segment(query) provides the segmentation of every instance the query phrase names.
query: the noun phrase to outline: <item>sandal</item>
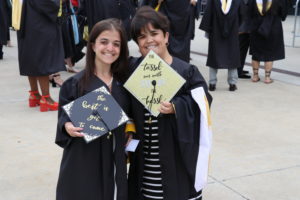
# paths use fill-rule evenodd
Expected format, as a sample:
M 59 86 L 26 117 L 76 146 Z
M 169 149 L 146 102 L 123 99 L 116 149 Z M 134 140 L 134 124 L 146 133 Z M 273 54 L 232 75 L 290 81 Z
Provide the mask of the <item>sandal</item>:
M 265 78 L 264 83 L 266 84 L 270 84 L 274 82 L 273 79 L 270 78 L 271 73 L 271 69 L 270 71 L 265 71 Z
M 49 81 L 52 85 L 52 87 L 57 87 L 55 86 L 61 87 L 64 81 L 64 80 L 60 78 L 60 74 L 53 74 L 49 76 Z
M 37 90 L 35 91 L 29 91 L 30 95 L 28 100 L 29 104 L 29 107 L 35 107 L 40 105 L 40 101 L 41 97 L 38 91 Z
M 41 96 L 40 105 L 40 112 L 45 112 L 50 110 L 51 111 L 57 111 L 59 106 L 58 102 L 53 101 L 51 97 L 49 96 L 51 95 L 43 95 L 45 96 Z
M 260 78 L 258 73 L 259 69 L 253 68 L 253 73 L 252 82 L 256 82 L 260 81 Z

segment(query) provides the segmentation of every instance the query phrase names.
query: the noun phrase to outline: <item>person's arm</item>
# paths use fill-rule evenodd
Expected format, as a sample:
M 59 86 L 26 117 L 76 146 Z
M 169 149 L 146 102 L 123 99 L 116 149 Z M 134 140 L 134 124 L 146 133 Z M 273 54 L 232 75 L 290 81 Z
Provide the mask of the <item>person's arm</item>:
M 283 22 L 284 21 L 285 21 L 286 18 L 288 13 L 288 4 L 289 4 L 288 0 L 281 0 L 281 5 L 279 9 L 280 9 L 279 14 Z
M 206 6 L 203 17 L 202 18 L 201 25 L 200 23 L 199 29 L 203 30 L 204 31 L 209 34 L 210 33 L 212 28 L 212 25 L 213 11 L 214 13 L 213 9 L 212 0 L 208 0 Z
M 176 123 L 176 133 L 175 138 L 177 138 L 178 146 L 180 152 L 180 156 L 188 174 L 191 181 L 195 182 L 196 173 L 197 166 L 198 154 L 200 147 L 199 138 L 200 140 L 200 123 L 201 111 L 198 106 L 196 101 L 192 97 L 191 91 L 196 88 L 202 87 L 210 104 L 212 100 L 211 96 L 208 92 L 206 82 L 200 73 L 196 66 L 190 66 L 190 68 L 185 72 L 183 77 L 186 79 L 186 83 L 181 94 L 177 96 L 172 99 L 176 112 L 176 117 L 175 115 Z
M 78 98 L 78 90 L 77 81 L 74 80 L 74 78 L 69 78 L 71 79 L 66 80 L 60 89 L 59 100 L 58 121 L 55 142 L 56 144 L 64 148 L 71 142 L 73 136 L 74 137 L 81 137 L 80 130 L 80 128 L 74 127 L 70 119 L 62 107 L 63 106 Z

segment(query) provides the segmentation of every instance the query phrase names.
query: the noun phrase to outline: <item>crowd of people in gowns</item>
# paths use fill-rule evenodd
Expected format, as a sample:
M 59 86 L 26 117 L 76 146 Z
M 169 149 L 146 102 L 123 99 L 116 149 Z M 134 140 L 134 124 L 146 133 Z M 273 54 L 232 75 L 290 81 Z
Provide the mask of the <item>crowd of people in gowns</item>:
M 285 58 L 282 22 L 286 19 L 289 4 L 289 0 L 224 0 L 220 1 L 216 0 L 209 0 L 199 28 L 206 32 L 209 42 L 207 65 L 210 67 L 209 72 L 209 90 L 212 91 L 216 90 L 217 76 L 218 69 L 228 69 L 228 82 L 230 91 L 235 91 L 238 78 L 252 78 L 243 69 L 249 46 L 252 59 L 252 64 L 253 72 L 252 81 L 257 83 L 260 79 L 258 71 L 260 62 L 265 62 L 265 76 L 264 83 L 268 84 L 274 82 L 270 77 L 273 65 L 273 61 L 279 60 Z
M 265 83 L 272 83 L 271 74 L 273 61 L 285 58 L 284 51 L 284 45 L 281 21 L 285 19 L 287 11 L 291 4 L 291 0 L 209 0 L 203 1 L 205 4 L 205 10 L 201 10 L 204 14 L 201 20 L 200 29 L 204 31 L 209 41 L 207 64 L 209 68 L 208 84 L 211 92 L 216 89 L 218 69 L 228 69 L 228 82 L 230 91 L 235 91 L 237 87 L 238 78 L 250 79 L 249 71 L 244 71 L 243 69 L 248 50 L 252 56 L 253 75 L 251 81 L 256 82 L 260 80 L 259 71 L 260 62 L 264 62 L 265 68 Z M 170 22 L 170 38 L 168 44 L 168 50 L 175 56 L 187 62 L 191 61 L 190 48 L 195 32 L 195 20 L 199 19 L 200 9 L 204 8 L 201 0 L 186 0 L 182 1 L 160 0 L 63 0 L 56 0 L 61 6 L 61 16 L 57 16 L 57 21 L 60 27 L 62 35 L 64 60 L 65 70 L 72 73 L 77 73 L 76 63 L 84 57 L 83 49 L 87 42 L 87 34 L 92 28 L 95 23 L 104 19 L 113 18 L 121 19 L 125 28 L 128 40 L 131 40 L 130 29 L 130 23 L 138 7 L 148 5 L 167 16 Z M 3 0 L 1 8 L 0 34 L 0 58 L 3 57 L 2 45 L 6 45 L 10 46 L 9 29 L 11 22 L 11 0 Z M 56 72 L 48 75 L 49 79 L 53 86 L 61 86 L 63 81 L 60 77 L 59 71 L 55 70 Z M 30 0 L 26 0 L 24 5 Z M 276 44 L 271 41 L 276 41 Z
M 198 162 L 200 151 L 199 135 L 204 134 L 202 127 L 205 123 L 208 134 L 210 125 L 209 110 L 212 98 L 208 91 L 216 91 L 217 73 L 219 69 L 228 69 L 228 77 L 229 91 L 236 91 L 238 78 L 251 78 L 243 68 L 249 48 L 252 56 L 253 82 L 260 81 L 259 73 L 260 62 L 264 62 L 265 72 L 264 84 L 272 83 L 271 74 L 273 62 L 285 58 L 282 22 L 286 18 L 289 0 L 207 0 L 205 10 L 199 28 L 204 31 L 209 41 L 207 63 L 209 70 L 208 85 L 197 67 L 191 64 L 190 48 L 195 32 L 195 20 L 199 19 L 200 9 L 202 5 L 200 0 L 121 0 L 29 0 L 19 1 L 1 0 L 0 11 L 0 59 L 3 57 L 2 46 L 9 42 L 9 8 L 13 8 L 12 25 L 17 32 L 20 75 L 28 77 L 30 92 L 28 101 L 29 107 L 40 106 L 40 111 L 58 110 L 58 123 L 55 143 L 64 149 L 57 188 L 57 199 L 90 200 L 98 199 L 137 200 L 147 199 L 186 200 L 201 200 L 205 181 L 198 181 L 199 174 L 207 174 L 207 169 L 199 168 Z M 62 106 L 101 86 L 106 87 L 132 120 L 135 128 L 125 134 L 126 126 L 121 126 L 115 130 L 112 137 L 104 137 L 87 144 L 82 138 L 81 128 L 74 126 L 68 116 L 62 111 Z M 154 51 L 187 81 L 170 102 L 160 102 L 160 117 L 155 117 L 122 86 L 150 50 Z M 125 146 L 133 138 L 140 141 L 136 151 L 129 155 L 130 168 L 127 182 Z M 127 42 L 131 39 L 137 44 L 141 55 L 137 58 L 129 57 Z M 59 103 L 50 97 L 49 82 L 61 86 Z M 80 72 L 73 67 L 85 55 L 81 50 L 86 46 L 86 57 L 85 68 Z M 66 81 L 58 80 L 60 71 L 76 73 Z M 203 96 L 205 112 L 193 95 L 199 91 Z M 202 164 L 208 162 L 208 154 L 206 154 Z

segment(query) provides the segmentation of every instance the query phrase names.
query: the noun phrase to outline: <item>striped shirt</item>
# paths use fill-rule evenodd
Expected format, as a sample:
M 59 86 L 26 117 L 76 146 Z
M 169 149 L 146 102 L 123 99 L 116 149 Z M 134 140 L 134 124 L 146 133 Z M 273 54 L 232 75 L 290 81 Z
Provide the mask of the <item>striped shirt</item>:
M 153 116 L 145 109 L 144 120 L 144 146 L 143 148 L 145 161 L 144 164 L 144 168 L 142 184 L 142 189 L 141 189 L 144 200 L 162 200 L 163 198 L 162 172 L 160 162 L 159 151 L 158 122 L 157 118 Z M 194 197 L 187 199 L 190 200 L 201 200 L 202 196 L 201 191 Z
M 144 168 L 142 186 L 142 193 L 145 200 L 163 199 L 163 194 L 162 177 L 160 161 L 159 156 L 159 149 L 158 126 L 158 122 L 156 117 L 150 115 L 149 111 L 145 111 L 144 120 L 144 148 L 143 146 L 145 160 L 144 164 Z

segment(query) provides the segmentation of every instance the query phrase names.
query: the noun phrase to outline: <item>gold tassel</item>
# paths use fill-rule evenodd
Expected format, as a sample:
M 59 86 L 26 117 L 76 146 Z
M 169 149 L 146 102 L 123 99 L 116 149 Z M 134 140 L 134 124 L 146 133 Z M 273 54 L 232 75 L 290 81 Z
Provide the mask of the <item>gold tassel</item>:
M 125 129 L 125 133 L 129 132 L 136 133 L 136 131 L 135 124 L 131 122 L 128 122 L 126 125 Z
M 60 0 L 60 6 L 58 14 L 58 17 L 61 17 L 62 15 L 62 0 Z
M 155 8 L 155 11 L 159 11 L 161 4 L 160 2 Z
M 84 25 L 83 38 L 84 40 L 88 42 L 89 36 L 89 32 L 87 24 L 85 27 Z

